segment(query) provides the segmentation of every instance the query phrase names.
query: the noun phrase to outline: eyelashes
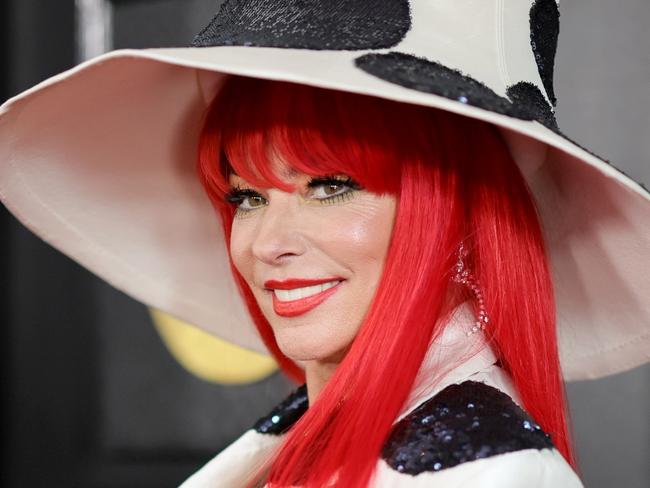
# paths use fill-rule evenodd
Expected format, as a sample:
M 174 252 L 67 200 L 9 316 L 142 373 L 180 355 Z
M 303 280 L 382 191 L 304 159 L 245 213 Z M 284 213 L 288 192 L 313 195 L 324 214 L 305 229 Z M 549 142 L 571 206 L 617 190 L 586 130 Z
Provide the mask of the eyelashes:
M 351 178 L 347 176 L 343 176 L 327 175 L 329 176 L 315 177 L 311 178 L 307 184 L 308 192 L 311 195 L 309 201 L 318 204 L 333 204 L 342 202 L 353 198 L 356 192 L 364 189 L 361 185 Z M 224 197 L 225 201 L 234 206 L 235 206 L 236 215 L 240 216 L 251 212 L 268 204 L 264 196 L 251 188 L 241 187 L 239 185 L 231 188 Z
M 238 186 L 230 189 L 230 190 L 225 196 L 225 200 L 229 203 L 235 205 L 240 205 L 245 199 L 249 198 L 253 199 L 257 202 L 263 200 L 265 198 L 255 191 L 249 188 L 242 188 Z

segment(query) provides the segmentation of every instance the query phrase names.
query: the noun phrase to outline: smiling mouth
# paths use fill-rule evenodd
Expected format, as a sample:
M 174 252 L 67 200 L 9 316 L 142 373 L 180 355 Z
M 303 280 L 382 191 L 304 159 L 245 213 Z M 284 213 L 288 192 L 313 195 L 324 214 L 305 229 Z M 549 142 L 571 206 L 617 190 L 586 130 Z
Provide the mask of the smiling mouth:
M 274 310 L 279 316 L 288 317 L 294 317 L 306 313 L 319 305 L 330 296 L 337 291 L 342 280 L 336 280 L 320 284 L 304 287 L 289 289 L 273 289 L 273 306 Z

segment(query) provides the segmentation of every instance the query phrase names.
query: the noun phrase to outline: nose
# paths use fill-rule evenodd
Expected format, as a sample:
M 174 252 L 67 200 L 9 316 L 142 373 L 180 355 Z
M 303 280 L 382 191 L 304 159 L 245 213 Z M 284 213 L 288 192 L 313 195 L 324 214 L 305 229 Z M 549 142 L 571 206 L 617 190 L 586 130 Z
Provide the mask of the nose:
M 295 195 L 278 191 L 271 195 L 272 189 L 269 193 L 269 202 L 258 223 L 251 247 L 251 251 L 256 259 L 270 265 L 278 265 L 288 261 L 293 257 L 302 255 L 305 251 L 306 247 L 305 227 L 307 223 L 300 216 L 298 200 Z

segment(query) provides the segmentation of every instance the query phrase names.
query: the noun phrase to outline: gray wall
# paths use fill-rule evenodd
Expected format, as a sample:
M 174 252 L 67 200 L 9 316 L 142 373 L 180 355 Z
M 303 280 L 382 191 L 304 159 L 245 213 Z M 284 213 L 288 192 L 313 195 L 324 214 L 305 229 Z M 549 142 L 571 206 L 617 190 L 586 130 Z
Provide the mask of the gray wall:
M 650 0 L 560 0 L 561 21 L 555 80 L 558 103 L 557 114 L 559 125 L 569 136 L 611 161 L 634 178 L 650 186 L 650 32 Z M 580 464 L 588 488 L 622 487 L 629 488 L 647 488 L 650 484 L 650 366 L 645 367 L 604 379 L 570 384 L 568 390 Z

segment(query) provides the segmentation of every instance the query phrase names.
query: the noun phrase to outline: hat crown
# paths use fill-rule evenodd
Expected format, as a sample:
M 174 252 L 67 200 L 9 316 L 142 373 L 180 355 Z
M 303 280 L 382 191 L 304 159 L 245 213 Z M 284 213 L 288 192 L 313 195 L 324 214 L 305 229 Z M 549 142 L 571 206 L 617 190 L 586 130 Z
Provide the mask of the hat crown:
M 226 0 L 209 24 L 197 34 L 192 43 L 194 47 L 239 46 L 271 47 L 293 49 L 359 51 L 378 54 L 409 55 L 457 71 L 483 85 L 500 97 L 508 97 L 508 88 L 523 82 L 531 84 L 539 90 L 535 100 L 528 100 L 529 105 L 547 104 L 543 118 L 548 126 L 556 100 L 553 89 L 553 68 L 559 30 L 559 10 L 555 0 L 459 0 L 452 1 L 398 0 L 388 2 L 381 0 Z M 517 104 L 532 96 L 527 93 L 516 100 L 509 99 Z M 421 70 L 422 62 L 410 66 Z

